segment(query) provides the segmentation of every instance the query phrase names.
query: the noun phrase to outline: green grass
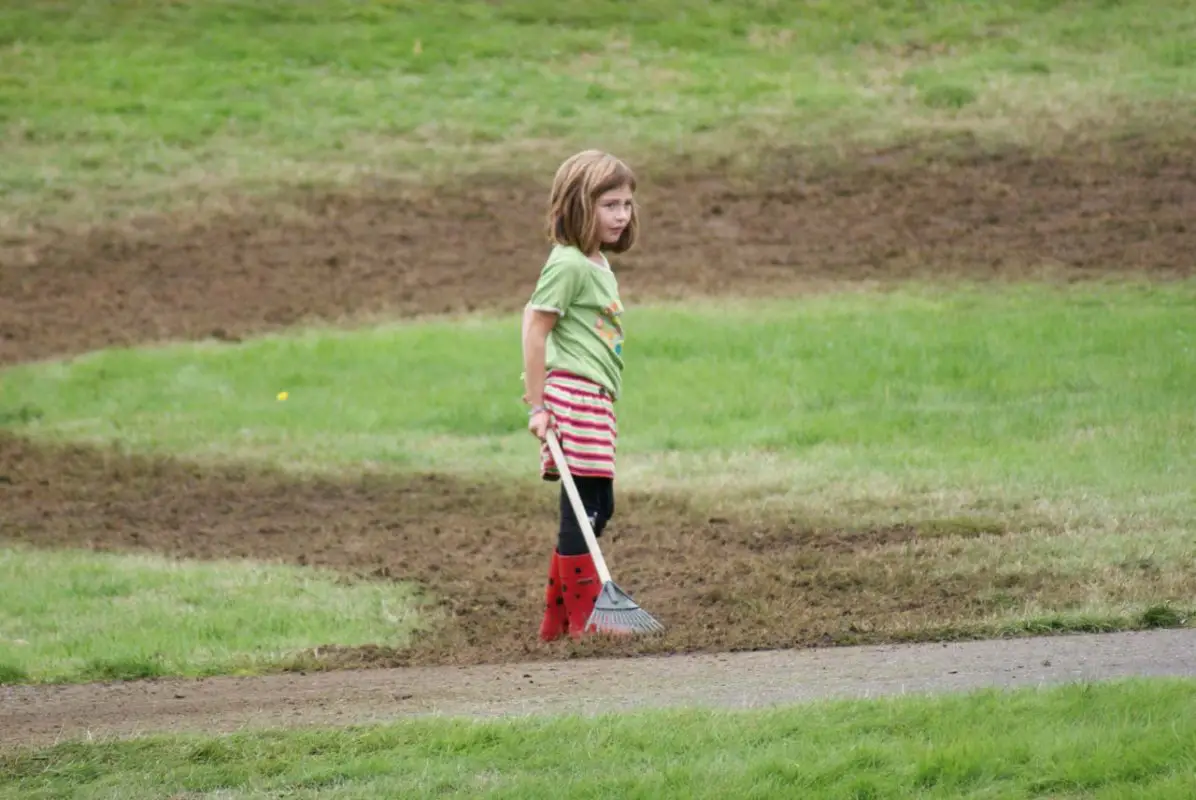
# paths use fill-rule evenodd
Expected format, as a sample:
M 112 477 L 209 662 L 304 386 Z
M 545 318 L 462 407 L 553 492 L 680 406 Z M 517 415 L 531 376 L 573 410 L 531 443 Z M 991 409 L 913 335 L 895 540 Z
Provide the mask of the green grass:
M 125 555 L 4 547 L 0 553 L 0 625 L 0 683 L 132 679 L 174 675 L 188 676 L 252 672 L 289 663 L 311 647 L 386 642 L 405 643 L 418 623 L 412 588 L 394 583 L 348 583 L 340 576 L 318 570 L 242 562 L 212 563 L 178 562 L 150 555 Z
M 777 146 L 841 147 L 963 131 L 989 140 L 1040 145 L 1089 123 L 1154 125 L 1172 113 L 1188 120 L 1187 98 L 1196 86 L 1196 7 L 1180 0 L 1101 2 L 922 0 L 811 2 L 648 0 L 630 5 L 600 0 L 517 0 L 502 3 L 329 0 L 299 4 L 273 0 L 207 0 L 163 5 L 124 0 L 72 4 L 36 0 L 0 9 L 0 116 L 7 156 L 0 165 L 0 215 L 7 227 L 61 217 L 88 220 L 155 205 L 218 198 L 234 191 L 327 181 L 355 182 L 364 173 L 434 177 L 495 167 L 549 169 L 572 148 L 595 144 L 658 159 L 747 154 Z
M 485 721 L 423 720 L 366 728 L 236 734 L 223 737 L 173 736 L 94 744 L 73 743 L 0 757 L 0 797 L 146 798 L 171 796 L 235 798 L 266 795 L 304 798 L 442 797 L 699 798 L 755 797 L 850 798 L 912 797 L 927 798 L 1190 798 L 1196 790 L 1196 686 L 1189 680 L 1141 680 L 1007 692 L 985 691 L 962 696 L 826 702 L 764 712 L 646 712 L 608 717 Z
M 626 392 L 620 404 L 621 485 L 628 489 L 676 489 L 750 510 L 837 518 L 852 525 L 938 519 L 976 526 L 976 516 L 1064 527 L 1078 522 L 1125 530 L 1193 524 L 1196 434 L 1190 399 L 1196 394 L 1196 283 L 1168 286 L 906 290 L 881 295 L 843 294 L 751 305 L 728 302 L 632 309 L 628 316 Z M 101 352 L 63 362 L 20 366 L 0 373 L 0 418 L 16 431 L 37 437 L 127 444 L 130 448 L 208 458 L 258 458 L 294 469 L 433 469 L 467 475 L 536 478 L 536 446 L 524 430 L 517 319 L 503 317 L 392 324 L 355 330 L 312 330 L 229 345 L 206 343 Z

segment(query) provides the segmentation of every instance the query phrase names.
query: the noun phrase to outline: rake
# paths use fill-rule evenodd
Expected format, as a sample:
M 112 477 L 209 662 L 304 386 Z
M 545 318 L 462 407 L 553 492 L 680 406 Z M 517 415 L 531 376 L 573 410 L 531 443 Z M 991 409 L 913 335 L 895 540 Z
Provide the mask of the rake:
M 584 629 L 620 634 L 651 633 L 663 631 L 664 626 L 636 604 L 634 600 L 613 582 L 554 431 L 550 429 L 547 433 L 546 439 L 601 581 L 602 589 Z

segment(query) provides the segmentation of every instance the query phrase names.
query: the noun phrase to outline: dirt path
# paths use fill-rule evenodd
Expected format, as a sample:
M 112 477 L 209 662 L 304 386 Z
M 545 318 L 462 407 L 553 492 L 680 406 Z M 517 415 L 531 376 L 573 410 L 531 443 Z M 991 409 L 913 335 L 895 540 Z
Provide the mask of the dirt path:
M 229 732 L 234 730 L 378 722 L 419 715 L 488 716 L 571 713 L 588 714 L 656 707 L 762 707 L 827 698 L 961 691 L 989 687 L 1020 687 L 1135 676 L 1196 676 L 1196 629 L 992 641 L 557 662 L 447 668 L 415 668 L 332 672 L 304 675 L 160 681 L 62 687 L 0 687 L 0 746 L 42 745 L 68 738 L 101 738 L 169 731 Z

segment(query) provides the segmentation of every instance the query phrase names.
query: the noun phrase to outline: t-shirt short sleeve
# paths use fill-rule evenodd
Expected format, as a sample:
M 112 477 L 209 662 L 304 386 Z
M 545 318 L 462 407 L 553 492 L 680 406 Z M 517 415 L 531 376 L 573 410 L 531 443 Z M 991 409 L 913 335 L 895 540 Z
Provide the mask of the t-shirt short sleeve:
M 529 302 L 530 307 L 536 310 L 551 311 L 563 316 L 581 292 L 583 275 L 579 265 L 568 259 L 551 259 L 544 267 Z

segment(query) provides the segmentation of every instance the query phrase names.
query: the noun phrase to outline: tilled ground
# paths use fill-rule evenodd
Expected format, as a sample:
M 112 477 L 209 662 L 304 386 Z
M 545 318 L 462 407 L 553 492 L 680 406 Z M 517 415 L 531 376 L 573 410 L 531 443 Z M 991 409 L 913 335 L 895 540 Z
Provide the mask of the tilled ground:
M 920 559 L 879 549 L 917 536 L 911 528 L 829 530 L 779 523 L 749 525 L 700 516 L 675 498 L 623 496 L 604 551 L 621 585 L 668 625 L 667 635 L 620 644 L 542 646 L 536 639 L 545 574 L 554 539 L 557 489 L 547 486 L 510 488 L 460 483 L 444 477 L 301 479 L 266 470 L 240 467 L 205 469 L 171 459 L 123 455 L 76 446 L 42 447 L 0 433 L 0 500 L 5 508 L 0 537 L 44 547 L 64 546 L 154 552 L 189 558 L 242 558 L 333 567 L 366 579 L 417 580 L 437 594 L 448 617 L 408 649 L 380 646 L 322 653 L 322 666 L 483 663 L 538 659 L 597 652 L 616 654 L 770 648 L 868 640 L 902 628 L 965 619 L 988 611 L 975 589 L 985 581 L 984 572 L 948 580 L 930 577 Z M 1010 590 L 1033 595 L 1038 588 L 1032 580 Z
M 1109 149 L 1078 149 L 1065 157 L 1037 158 L 1019 154 L 915 163 L 908 157 L 862 158 L 852 169 L 809 173 L 779 164 L 762 184 L 729 184 L 716 175 L 658 176 L 644 170 L 641 200 L 645 217 L 643 247 L 617 262 L 627 300 L 694 294 L 773 294 L 819 283 L 955 275 L 974 279 L 1049 274 L 1067 279 L 1114 274 L 1184 275 L 1193 272 L 1196 237 L 1196 147 L 1135 144 Z M 487 308 L 513 309 L 525 302 L 546 253 L 540 226 L 546 187 L 532 182 L 483 185 L 463 192 L 377 191 L 367 194 L 292 198 L 302 213 L 282 218 L 268 209 L 186 225 L 186 220 L 163 220 L 76 236 L 51 234 L 0 253 L 0 364 L 158 338 L 230 337 L 310 320 L 373 313 L 434 313 Z

